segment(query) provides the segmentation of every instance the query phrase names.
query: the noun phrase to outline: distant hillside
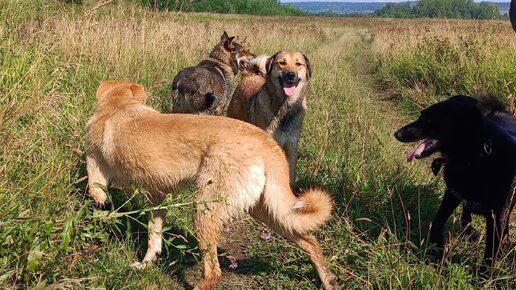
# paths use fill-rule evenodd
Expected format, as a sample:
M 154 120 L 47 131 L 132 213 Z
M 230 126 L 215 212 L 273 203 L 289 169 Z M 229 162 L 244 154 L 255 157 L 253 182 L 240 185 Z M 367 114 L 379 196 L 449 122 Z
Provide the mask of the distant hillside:
M 501 14 L 505 14 L 506 13 L 508 14 L 510 7 L 510 2 L 500 3 L 494 3 L 493 1 L 493 4 L 496 4 L 499 8 Z
M 306 12 L 314 14 L 324 13 L 335 14 L 352 14 L 361 13 L 366 14 L 375 12 L 377 10 L 382 8 L 388 4 L 385 2 L 315 2 L 298 2 L 280 1 L 284 4 L 289 4 Z M 502 3 L 491 2 L 498 6 L 501 14 L 509 13 L 510 2 Z M 418 1 L 406 1 L 414 4 Z
M 350 14 L 351 13 L 372 13 L 377 10 L 384 7 L 388 3 L 382 2 L 291 2 L 287 4 L 289 4 L 304 11 L 315 14 L 320 13 Z

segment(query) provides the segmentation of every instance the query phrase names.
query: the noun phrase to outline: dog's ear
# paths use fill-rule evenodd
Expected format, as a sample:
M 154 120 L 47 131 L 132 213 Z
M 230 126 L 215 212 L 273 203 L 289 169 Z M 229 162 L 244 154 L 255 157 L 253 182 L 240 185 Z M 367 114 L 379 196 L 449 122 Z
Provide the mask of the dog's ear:
M 225 30 L 221 36 L 220 42 L 225 42 L 229 37 L 226 31 Z
M 109 81 L 105 81 L 100 84 L 96 92 L 96 98 L 97 100 L 101 100 L 105 92 L 112 88 L 121 82 L 117 81 L 111 80 Z
M 465 125 L 470 125 L 472 124 L 478 126 L 477 128 L 482 126 L 483 121 L 483 117 L 482 113 L 477 107 L 471 106 L 463 106 L 465 107 L 461 110 L 464 115 L 462 116 L 461 120 L 462 120 L 467 124 Z
M 305 60 L 306 65 L 307 69 L 307 74 L 308 78 L 311 78 L 312 74 L 312 66 L 308 58 L 305 54 L 302 54 Z
M 237 48 L 234 42 L 233 42 L 235 38 L 234 36 L 228 38 L 224 41 L 224 45 L 225 49 L 226 49 L 231 52 L 234 53 Z
M 447 113 L 447 121 L 448 130 L 454 134 L 454 137 L 464 140 L 471 140 L 473 137 L 475 140 L 483 138 L 481 135 L 483 134 L 483 120 L 484 118 L 481 112 L 477 107 L 470 105 L 466 105 L 462 104 L 454 108 Z
M 139 84 L 132 83 L 130 86 L 130 88 L 132 92 L 134 98 L 141 101 L 144 104 L 147 98 L 147 95 L 145 91 L 143 86 Z
M 268 58 L 265 65 L 267 74 L 270 74 L 272 70 L 272 68 L 276 59 L 280 52 L 278 52 L 272 56 Z

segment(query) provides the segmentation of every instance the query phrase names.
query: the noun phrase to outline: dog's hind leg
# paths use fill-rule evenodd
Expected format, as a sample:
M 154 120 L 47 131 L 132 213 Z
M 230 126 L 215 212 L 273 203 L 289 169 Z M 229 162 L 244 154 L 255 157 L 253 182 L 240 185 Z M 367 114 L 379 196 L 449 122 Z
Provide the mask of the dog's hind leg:
M 148 224 L 148 244 L 147 251 L 144 258 L 143 258 L 142 262 L 134 262 L 131 266 L 138 269 L 142 269 L 155 262 L 161 253 L 162 247 L 162 231 L 165 221 L 166 214 L 166 210 L 159 209 L 161 210 L 155 210 L 151 212 L 150 217 Z
M 290 236 L 284 234 L 305 252 L 308 254 L 317 271 L 320 278 L 323 284 L 325 290 L 330 290 L 337 289 L 337 281 L 336 277 L 332 274 L 328 268 L 324 259 L 318 242 L 314 236 L 309 234 L 301 235 L 295 235 Z
M 203 272 L 203 278 L 200 282 L 194 289 L 199 290 L 212 289 L 219 280 L 221 276 L 221 271 L 217 251 L 217 247 L 223 227 L 223 221 L 220 216 L 219 213 L 224 210 L 224 206 L 222 204 L 215 202 L 198 203 L 196 210 L 197 210 L 194 223 L 197 233 L 198 244 L 202 255 L 204 265 Z
M 337 279 L 329 270 L 323 257 L 319 244 L 314 236 L 309 234 L 301 235 L 303 234 L 291 233 L 286 231 L 279 225 L 272 221 L 270 214 L 265 210 L 265 206 L 261 203 L 251 209 L 250 213 L 254 218 L 267 224 L 272 230 L 293 242 L 306 253 L 308 254 L 317 271 L 319 277 L 324 287 L 324 289 L 329 290 L 337 289 Z
M 102 161 L 98 160 L 96 154 L 92 153 L 87 153 L 86 160 L 87 165 L 88 181 L 89 194 L 93 199 L 97 205 L 97 206 L 102 207 L 106 206 L 107 200 L 107 195 L 105 191 L 109 185 L 111 177 L 111 173 L 109 169 Z

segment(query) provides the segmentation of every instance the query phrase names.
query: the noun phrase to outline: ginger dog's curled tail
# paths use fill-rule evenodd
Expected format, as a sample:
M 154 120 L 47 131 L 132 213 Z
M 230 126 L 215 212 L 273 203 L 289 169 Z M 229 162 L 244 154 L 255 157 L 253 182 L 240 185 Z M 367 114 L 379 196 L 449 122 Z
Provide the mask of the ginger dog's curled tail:
M 267 209 L 270 220 L 277 226 L 290 233 L 304 234 L 317 229 L 330 219 L 333 208 L 333 202 L 331 197 L 325 190 L 317 188 L 312 188 L 304 190 L 297 198 L 293 193 L 290 187 L 288 176 L 288 166 L 285 172 L 278 172 L 274 169 L 282 168 L 273 166 L 266 171 L 267 178 L 263 197 L 264 204 Z M 278 174 L 284 177 L 278 179 Z
M 333 208 L 333 201 L 327 192 L 319 188 L 311 188 L 303 191 L 303 193 L 299 196 L 292 209 L 294 213 L 292 216 L 293 220 L 292 229 L 300 233 L 305 233 L 316 229 L 323 225 L 330 219 Z

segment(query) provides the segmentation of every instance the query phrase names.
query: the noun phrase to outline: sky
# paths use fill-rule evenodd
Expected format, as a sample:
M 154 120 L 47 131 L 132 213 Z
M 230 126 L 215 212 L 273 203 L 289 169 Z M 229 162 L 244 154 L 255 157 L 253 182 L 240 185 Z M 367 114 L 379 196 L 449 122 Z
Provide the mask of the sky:
M 280 0 L 281 3 L 298 2 L 406 2 L 410 0 Z M 480 2 L 484 1 L 491 2 L 510 2 L 510 0 L 474 0 L 474 2 Z

